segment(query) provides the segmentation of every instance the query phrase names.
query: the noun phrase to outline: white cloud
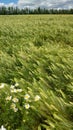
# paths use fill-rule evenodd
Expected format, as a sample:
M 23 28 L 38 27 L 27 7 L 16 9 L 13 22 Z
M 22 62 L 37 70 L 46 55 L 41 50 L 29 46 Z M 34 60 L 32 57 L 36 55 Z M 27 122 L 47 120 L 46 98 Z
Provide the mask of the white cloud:
M 5 5 L 4 4 L 4 3 L 0 3 L 0 7 Z
M 45 8 L 43 7 L 48 8 L 56 8 L 54 9 L 63 8 L 73 8 L 73 0 L 18 0 L 18 6 L 21 7 L 26 7 L 35 8 L 41 6 L 39 7 Z
M 17 4 L 13 3 L 13 2 L 8 4 L 0 3 L 0 6 L 7 6 L 5 7 L 11 6 L 15 7 L 18 6 L 20 8 L 26 8 L 24 7 L 33 8 L 37 8 L 38 7 L 50 9 L 52 8 L 57 9 L 64 9 L 62 8 L 67 9 L 73 8 L 73 0 L 18 0 Z
M 10 7 L 16 7 L 17 5 L 12 2 L 13 3 L 4 4 L 6 3 L 0 3 L 0 8 L 1 6 Z
M 12 2 L 13 3 L 9 3 L 8 6 L 11 6 L 9 7 L 14 6 L 16 5 Z

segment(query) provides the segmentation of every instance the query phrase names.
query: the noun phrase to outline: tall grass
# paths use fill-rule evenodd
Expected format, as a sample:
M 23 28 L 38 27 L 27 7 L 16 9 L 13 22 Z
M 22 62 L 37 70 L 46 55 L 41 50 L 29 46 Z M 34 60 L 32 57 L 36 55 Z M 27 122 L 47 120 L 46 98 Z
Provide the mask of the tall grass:
M 43 129 L 48 130 L 73 130 L 73 35 L 73 16 L 71 15 L 32 15 L 28 16 L 30 15 L 23 16 L 17 15 L 15 16 L 0 16 L 0 98 L 0 116 L 0 126 L 5 125 L 3 126 L 7 128 L 7 130 L 39 130 Z M 26 101 L 25 97 L 26 94 L 28 94 L 30 98 Z M 35 101 L 35 97 L 37 97 L 37 101 Z M 15 87 L 11 88 L 12 84 Z M 15 107 L 11 105 L 14 103 Z

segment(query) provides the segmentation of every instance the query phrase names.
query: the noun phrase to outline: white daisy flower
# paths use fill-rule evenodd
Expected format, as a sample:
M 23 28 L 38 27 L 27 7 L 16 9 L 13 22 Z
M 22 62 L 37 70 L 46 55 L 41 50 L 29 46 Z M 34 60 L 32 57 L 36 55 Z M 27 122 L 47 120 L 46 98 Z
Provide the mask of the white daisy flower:
M 28 100 L 30 97 L 29 93 L 28 95 L 27 93 L 24 97 L 25 100 Z
M 11 104 L 11 109 L 12 109 L 16 108 L 16 104 L 14 103 Z
M 26 104 L 24 105 L 25 109 L 29 109 L 30 107 L 30 105 L 28 104 Z
M 10 88 L 13 89 L 16 87 L 13 85 L 12 84 Z
M 6 130 L 6 128 L 4 128 L 3 124 L 0 129 L 1 130 Z
M 16 87 L 20 85 L 18 84 L 17 82 L 15 85 Z
M 40 99 L 40 96 L 38 95 L 36 95 L 34 100 L 37 101 L 41 100 Z
M 22 89 L 17 89 L 17 92 L 22 92 Z
M 10 101 L 12 98 L 12 96 L 7 96 L 6 99 L 8 101 Z
M 15 113 L 16 112 L 18 111 L 18 108 L 15 108 L 13 109 Z
M 3 82 L 0 86 L 0 89 L 4 88 L 4 84 L 5 85 Z
M 16 98 L 13 98 L 12 101 L 16 103 L 16 102 L 20 101 Z
M 17 89 L 12 89 L 11 92 L 13 93 L 17 93 Z

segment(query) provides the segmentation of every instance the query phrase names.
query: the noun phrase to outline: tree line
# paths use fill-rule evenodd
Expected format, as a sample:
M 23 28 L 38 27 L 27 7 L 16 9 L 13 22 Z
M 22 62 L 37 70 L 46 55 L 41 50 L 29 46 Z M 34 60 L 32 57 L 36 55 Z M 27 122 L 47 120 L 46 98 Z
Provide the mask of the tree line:
M 17 7 L 13 8 L 15 7 L 7 7 L 3 6 L 1 7 L 0 8 L 0 15 L 11 15 L 24 14 L 73 14 L 73 9 L 49 9 L 43 8 L 43 9 L 39 7 L 35 9 L 23 8 L 25 9 L 20 9 Z

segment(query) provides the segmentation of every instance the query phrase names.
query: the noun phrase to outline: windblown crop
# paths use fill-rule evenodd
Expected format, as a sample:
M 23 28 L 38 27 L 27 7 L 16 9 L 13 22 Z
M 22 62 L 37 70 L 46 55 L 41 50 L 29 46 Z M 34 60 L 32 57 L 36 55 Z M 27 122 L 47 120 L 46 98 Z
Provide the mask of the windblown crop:
M 3 128 L 7 130 L 63 130 L 73 130 L 73 16 L 71 15 L 29 15 L 23 16 L 18 15 L 14 16 L 0 16 L 0 125 L 1 129 Z

